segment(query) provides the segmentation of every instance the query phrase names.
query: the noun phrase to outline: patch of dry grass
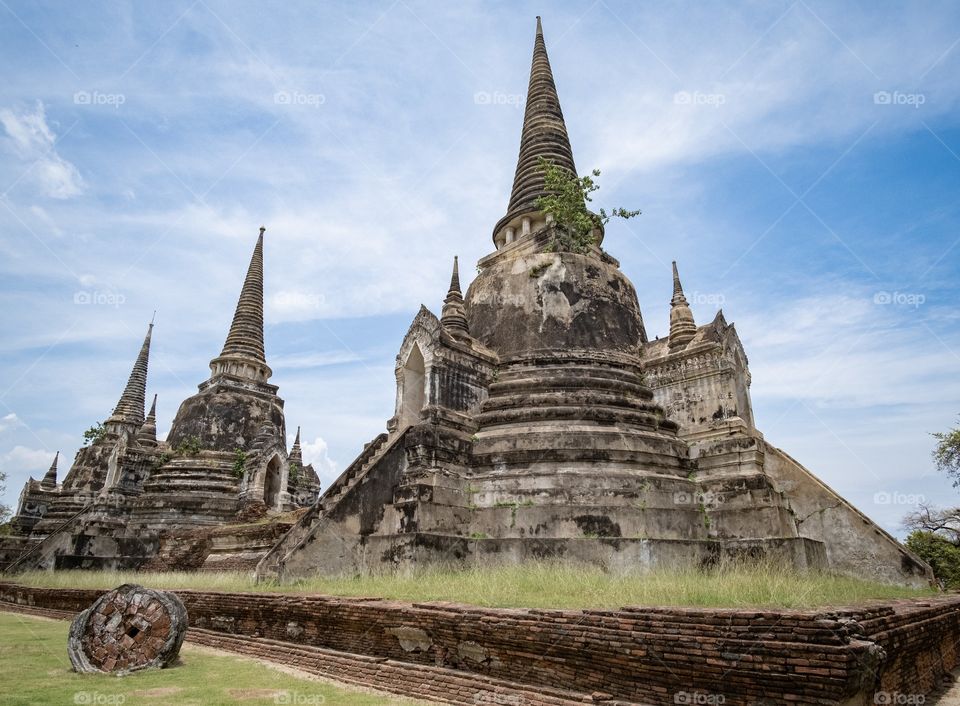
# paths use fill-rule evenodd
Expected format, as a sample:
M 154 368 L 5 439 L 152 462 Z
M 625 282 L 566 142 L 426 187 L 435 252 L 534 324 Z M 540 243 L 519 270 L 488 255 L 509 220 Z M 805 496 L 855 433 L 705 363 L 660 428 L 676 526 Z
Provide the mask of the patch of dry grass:
M 548 563 L 532 563 L 520 566 L 485 567 L 457 570 L 431 568 L 406 574 L 332 578 L 317 577 L 281 584 L 270 582 L 257 584 L 251 575 L 238 572 L 204 573 L 152 573 L 85 571 L 29 572 L 4 579 L 34 586 L 73 588 L 111 588 L 129 581 L 155 588 L 300 593 L 374 597 L 410 601 L 451 601 L 491 607 L 568 608 L 617 608 L 625 606 L 666 606 L 803 608 L 860 603 L 867 600 L 935 596 L 934 589 L 910 589 L 825 573 L 803 572 L 772 565 L 728 565 L 706 572 L 692 569 L 660 570 L 641 575 L 613 575 L 597 568 Z

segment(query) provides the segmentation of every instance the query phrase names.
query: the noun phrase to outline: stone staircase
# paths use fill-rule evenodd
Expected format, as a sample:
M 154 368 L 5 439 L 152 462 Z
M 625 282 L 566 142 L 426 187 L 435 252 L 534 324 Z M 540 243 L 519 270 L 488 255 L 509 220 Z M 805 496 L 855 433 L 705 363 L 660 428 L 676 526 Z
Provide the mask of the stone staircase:
M 229 523 L 234 521 L 239 507 L 240 480 L 233 471 L 234 454 L 225 452 L 204 451 L 195 456 L 175 457 L 150 476 L 144 485 L 144 492 L 136 499 L 131 516 L 131 522 L 134 526 L 157 530 L 180 525 L 188 526 Z
M 3 573 L 23 556 L 40 543 L 39 539 L 24 536 L 10 535 L 11 536 L 0 537 L 0 573 Z
M 326 510 L 332 509 L 341 498 L 358 483 L 379 458 L 380 453 L 389 436 L 385 433 L 379 435 L 365 447 L 361 453 L 331 485 L 323 495 L 318 499 L 318 503 Z
M 365 446 L 361 453 L 327 489 L 318 500 L 263 558 L 257 567 L 257 578 L 261 579 L 278 574 L 280 563 L 285 555 L 304 540 L 310 533 L 314 526 L 342 500 L 350 490 L 358 484 L 392 444 L 387 443 L 389 436 L 385 433 L 381 433 Z M 393 440 L 401 438 L 402 433 Z

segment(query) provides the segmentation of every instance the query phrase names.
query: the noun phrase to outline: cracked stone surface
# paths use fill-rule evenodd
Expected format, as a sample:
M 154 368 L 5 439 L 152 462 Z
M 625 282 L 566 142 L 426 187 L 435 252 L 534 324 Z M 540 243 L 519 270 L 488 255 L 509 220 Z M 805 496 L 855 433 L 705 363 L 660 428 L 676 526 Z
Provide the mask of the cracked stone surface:
M 125 584 L 104 594 L 91 607 L 77 615 L 72 623 L 68 640 L 68 655 L 76 672 L 102 672 L 120 675 L 144 669 L 166 667 L 176 659 L 188 627 L 187 609 L 175 594 L 148 589 L 138 585 Z

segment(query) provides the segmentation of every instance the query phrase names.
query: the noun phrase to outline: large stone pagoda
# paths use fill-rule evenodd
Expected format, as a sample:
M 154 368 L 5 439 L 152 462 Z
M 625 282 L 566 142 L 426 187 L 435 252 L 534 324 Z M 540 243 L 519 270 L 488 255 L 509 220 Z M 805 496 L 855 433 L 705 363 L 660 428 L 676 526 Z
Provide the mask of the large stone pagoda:
M 312 466 L 303 464 L 299 432 L 292 448 L 287 452 L 283 406 L 276 386 L 267 383 L 272 373 L 265 359 L 263 327 L 263 229 L 261 227 L 225 345 L 210 364 L 211 377 L 199 386 L 199 392 L 182 403 L 165 441 L 157 441 L 156 396 L 145 415 L 148 368 L 153 327 L 151 323 L 119 402 L 88 445 L 80 449 L 62 484 L 57 485 L 56 460 L 42 481 L 28 480 L 12 524 L 16 534 L 0 541 L 0 568 L 110 568 L 137 567 L 164 551 L 165 538 L 176 532 L 193 532 L 228 527 L 251 517 L 276 514 L 313 504 L 319 492 L 319 480 Z M 250 538 L 236 551 L 252 556 Z M 215 539 L 228 542 L 236 539 L 228 531 Z M 202 541 L 210 545 L 210 538 L 201 532 Z
M 437 565 L 461 566 L 547 559 L 588 563 L 620 572 L 687 565 L 709 566 L 726 557 L 774 560 L 800 568 L 831 570 L 892 583 L 922 585 L 932 579 L 929 567 L 782 451 L 767 443 L 753 422 L 747 357 L 735 329 L 719 312 L 711 323 L 697 327 L 674 264 L 669 337 L 648 341 L 635 289 L 612 256 L 600 248 L 605 234 L 600 226 L 587 252 L 566 252 L 556 246 L 559 225 L 536 205 L 546 189 L 539 158 L 577 173 L 538 17 L 518 162 L 507 210 L 493 229 L 494 252 L 480 259 L 476 278 L 463 295 L 456 263 L 439 318 L 424 306 L 416 316 L 396 356 L 396 408 L 385 433 L 372 440 L 319 500 L 259 564 L 259 575 L 290 578 L 312 574 L 352 574 Z

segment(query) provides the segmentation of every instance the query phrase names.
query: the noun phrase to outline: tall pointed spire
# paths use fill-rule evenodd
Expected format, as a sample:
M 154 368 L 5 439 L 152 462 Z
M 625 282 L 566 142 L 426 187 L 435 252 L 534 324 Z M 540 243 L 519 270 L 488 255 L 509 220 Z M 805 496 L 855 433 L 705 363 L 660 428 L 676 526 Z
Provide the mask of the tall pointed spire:
M 211 369 L 214 375 L 226 374 L 266 381 L 272 373 L 266 363 L 264 346 L 263 297 L 263 243 L 265 227 L 260 227 L 258 239 L 251 258 L 229 332 L 220 355 L 211 362 Z
M 41 482 L 41 486 L 46 489 L 52 489 L 57 487 L 57 469 L 59 454 L 58 450 L 50 467 Z
M 441 317 L 441 324 L 455 336 L 469 336 L 469 330 L 459 278 L 458 259 L 455 255 L 449 290 L 444 302 Z
M 692 312 L 684 295 L 675 260 L 672 264 L 673 276 L 673 295 L 671 301 L 669 344 L 670 349 L 682 347 L 691 341 L 696 333 L 696 326 Z
M 544 176 L 538 165 L 538 158 L 542 157 L 554 164 L 576 174 L 576 168 L 545 44 L 540 17 L 538 15 L 534 49 L 517 167 L 507 213 L 494 227 L 494 242 L 499 247 L 513 240 L 514 234 L 521 235 L 530 231 L 532 220 L 545 220 L 542 213 L 538 219 L 537 198 L 545 194 Z
M 155 394 L 149 411 L 143 424 L 137 434 L 137 440 L 141 446 L 157 446 L 156 431 L 156 409 L 157 395 Z
M 151 322 L 137 358 L 132 370 L 125 388 L 112 414 L 105 423 L 109 431 L 118 432 L 116 425 L 129 425 L 138 427 L 144 423 L 145 394 L 148 370 L 149 352 L 154 323 Z
M 303 463 L 302 456 L 302 452 L 300 438 L 300 428 L 298 425 L 295 439 L 288 458 L 288 462 L 291 464 L 297 463 L 296 464 L 302 467 Z

